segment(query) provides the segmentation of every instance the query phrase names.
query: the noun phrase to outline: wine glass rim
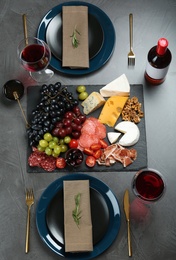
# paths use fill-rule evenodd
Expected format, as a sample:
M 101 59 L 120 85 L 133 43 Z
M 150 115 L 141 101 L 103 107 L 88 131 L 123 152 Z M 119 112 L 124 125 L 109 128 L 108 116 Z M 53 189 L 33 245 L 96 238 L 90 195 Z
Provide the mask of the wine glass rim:
M 46 43 L 42 40 L 36 37 L 29 36 L 27 37 L 22 39 L 19 44 L 18 47 L 18 54 L 21 60 L 26 63 L 30 64 L 34 64 L 41 60 L 45 56 L 46 50 Z M 25 41 L 30 39 L 32 39 L 37 41 L 41 43 L 44 48 L 44 51 L 42 57 L 38 60 L 32 62 L 28 62 L 24 59 L 22 57 L 21 52 L 23 52 L 19 50 L 19 46 Z M 31 45 L 33 44 L 29 44 L 27 45 Z
M 154 202 L 161 198 L 164 194 L 166 189 L 166 184 L 165 180 L 163 176 L 158 170 L 151 168 L 143 168 L 145 169 L 140 169 L 142 170 L 137 171 L 132 180 L 132 189 L 134 193 L 140 200 L 148 202 Z M 147 198 L 141 195 L 136 188 L 135 185 L 136 180 L 138 176 L 142 173 L 144 172 L 152 172 L 159 176 L 161 179 L 163 183 L 163 189 L 161 193 L 161 194 L 154 198 L 153 199 Z

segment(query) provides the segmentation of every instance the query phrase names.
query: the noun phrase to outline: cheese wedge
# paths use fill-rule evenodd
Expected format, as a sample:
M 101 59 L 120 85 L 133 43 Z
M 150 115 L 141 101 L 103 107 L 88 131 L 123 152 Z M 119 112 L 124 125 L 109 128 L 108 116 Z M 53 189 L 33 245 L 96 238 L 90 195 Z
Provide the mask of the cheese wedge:
M 126 102 L 128 99 L 128 97 L 117 96 L 113 96 L 109 98 L 108 99 L 105 104 L 100 114 L 99 119 L 100 122 L 107 125 L 111 127 L 115 127 L 114 126 L 120 115 Z
M 129 96 L 130 94 L 130 86 L 127 78 L 124 73 L 122 75 L 108 84 L 102 88 L 100 89 L 100 93 L 103 97 L 120 96 Z
M 83 106 L 83 110 L 84 114 L 88 115 L 89 114 L 94 111 L 100 107 L 105 103 L 105 99 L 99 94 L 101 93 L 96 92 L 92 92 L 82 103 L 81 105 Z
M 107 135 L 109 142 L 112 144 L 116 142 L 117 142 L 118 139 L 121 134 L 122 133 L 112 132 L 108 132 Z
M 117 130 L 122 133 L 124 133 L 124 134 L 121 139 L 120 139 L 118 143 L 123 146 L 131 146 L 137 143 L 139 139 L 140 135 L 140 132 L 138 127 L 135 123 L 128 121 L 122 121 L 115 126 L 115 130 Z

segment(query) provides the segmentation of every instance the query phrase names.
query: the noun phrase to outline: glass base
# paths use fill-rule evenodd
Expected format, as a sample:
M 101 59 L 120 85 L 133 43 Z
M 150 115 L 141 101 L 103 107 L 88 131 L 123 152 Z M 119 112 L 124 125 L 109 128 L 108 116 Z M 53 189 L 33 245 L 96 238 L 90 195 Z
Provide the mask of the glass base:
M 30 76 L 37 82 L 44 83 L 51 79 L 53 77 L 54 73 L 53 71 L 49 69 L 47 69 L 37 72 L 29 72 Z

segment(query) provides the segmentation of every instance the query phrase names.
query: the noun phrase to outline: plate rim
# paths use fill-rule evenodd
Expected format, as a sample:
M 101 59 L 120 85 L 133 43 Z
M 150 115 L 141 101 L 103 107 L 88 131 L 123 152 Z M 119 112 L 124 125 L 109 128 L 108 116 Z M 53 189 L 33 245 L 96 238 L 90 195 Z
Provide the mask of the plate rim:
M 39 235 L 45 244 L 53 251 L 57 254 L 63 257 L 69 257 L 73 259 L 77 259 L 77 258 L 85 260 L 86 259 L 91 259 L 99 255 L 109 248 L 116 238 L 119 232 L 121 223 L 121 215 L 119 203 L 116 197 L 112 191 L 105 183 L 98 179 L 92 176 L 86 174 L 76 173 L 74 174 L 68 174 L 57 179 L 50 184 L 48 186 L 43 192 L 38 202 L 36 213 L 36 224 Z M 46 223 L 46 215 L 48 206 L 51 201 L 57 193 L 57 192 L 63 188 L 63 180 L 79 180 L 83 180 L 88 179 L 90 182 L 90 186 L 98 191 L 104 198 L 109 210 L 109 218 L 110 216 L 109 224 L 107 232 L 102 240 L 97 243 L 94 247 L 93 251 L 88 253 L 76 253 L 78 254 L 65 253 L 63 247 L 57 244 L 51 236 Z
M 86 69 L 71 69 L 62 67 L 61 61 L 60 61 L 52 55 L 51 56 L 50 66 L 57 71 L 58 71 L 64 74 L 71 75 L 85 75 L 94 72 L 99 69 L 107 63 L 111 57 L 114 51 L 116 39 L 116 36 L 114 27 L 110 19 L 105 12 L 95 5 L 79 1 L 75 1 L 71 2 L 68 2 L 60 4 L 54 7 L 47 12 L 44 16 L 40 22 L 37 32 L 37 38 L 46 41 L 46 31 L 48 26 L 50 22 L 61 10 L 62 6 L 67 6 L 74 5 L 81 6 L 79 5 L 88 6 L 89 8 L 89 13 L 95 16 L 96 18 L 99 22 L 102 28 L 104 36 L 104 40 L 101 49 L 97 54 L 95 57 L 90 60 L 90 67 Z

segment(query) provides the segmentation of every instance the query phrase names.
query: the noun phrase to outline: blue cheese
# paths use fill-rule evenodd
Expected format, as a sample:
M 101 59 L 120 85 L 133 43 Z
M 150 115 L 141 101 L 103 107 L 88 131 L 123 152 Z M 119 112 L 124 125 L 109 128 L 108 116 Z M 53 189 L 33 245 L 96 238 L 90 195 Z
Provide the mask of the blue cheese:
M 82 103 L 81 105 L 83 106 L 83 110 L 84 114 L 88 115 L 89 114 L 97 109 L 103 105 L 106 101 L 101 95 L 100 93 L 96 92 L 92 92 Z

